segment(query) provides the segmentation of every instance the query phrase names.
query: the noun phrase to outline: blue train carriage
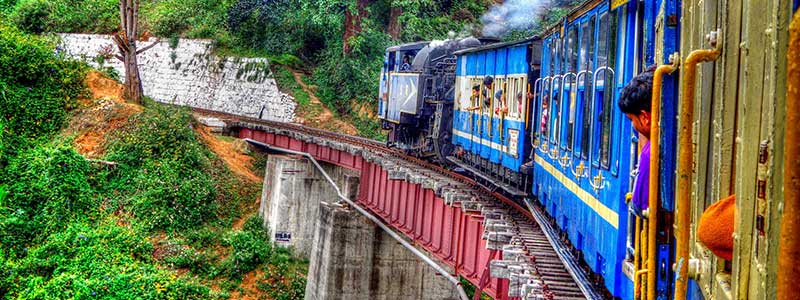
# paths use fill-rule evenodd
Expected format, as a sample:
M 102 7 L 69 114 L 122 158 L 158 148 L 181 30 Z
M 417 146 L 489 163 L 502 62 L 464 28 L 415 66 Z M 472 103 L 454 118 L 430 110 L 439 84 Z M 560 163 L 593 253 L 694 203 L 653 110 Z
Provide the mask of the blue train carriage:
M 456 62 L 455 51 L 478 46 L 497 41 L 493 39 L 479 39 L 471 38 L 453 39 L 443 41 L 419 42 L 390 47 L 386 52 L 380 80 L 379 95 L 379 111 L 383 129 L 388 130 L 387 145 L 402 149 L 414 156 L 442 162 L 452 149 L 451 139 L 452 111 L 456 90 L 455 85 Z
M 548 214 L 552 223 L 556 224 L 573 253 L 594 273 L 594 283 L 605 288 L 614 297 L 633 299 L 633 283 L 622 271 L 626 259 L 629 215 L 626 197 L 632 186 L 631 167 L 637 154 L 631 124 L 617 108 L 617 98 L 622 88 L 632 78 L 637 46 L 643 39 L 637 35 L 634 24 L 638 18 L 638 1 L 587 1 L 574 10 L 557 25 L 549 29 L 543 36 L 541 77 L 534 82 L 535 128 L 531 131 L 534 162 L 532 193 L 539 208 Z
M 528 130 L 531 126 L 531 99 L 527 96 L 539 75 L 541 46 L 541 39 L 533 37 L 525 40 L 493 44 L 459 51 L 455 53 L 457 57 L 456 80 L 456 102 L 453 108 L 454 118 L 452 128 L 453 143 L 456 148 L 453 154 L 447 158 L 452 163 L 472 174 L 479 182 L 500 188 L 507 194 L 521 198 L 527 196 L 526 186 L 530 184 L 529 177 L 520 171 L 521 166 L 529 159 L 530 145 Z

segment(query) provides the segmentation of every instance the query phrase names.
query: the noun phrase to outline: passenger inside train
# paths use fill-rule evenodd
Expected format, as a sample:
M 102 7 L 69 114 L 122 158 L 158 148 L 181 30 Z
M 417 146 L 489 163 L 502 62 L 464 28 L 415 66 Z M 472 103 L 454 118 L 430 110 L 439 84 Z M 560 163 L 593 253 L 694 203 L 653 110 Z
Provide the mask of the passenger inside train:
M 632 199 L 634 211 L 637 215 L 642 216 L 642 212 L 648 208 L 650 146 L 650 130 L 651 118 L 650 114 L 651 110 L 653 73 L 655 70 L 655 66 L 651 66 L 635 77 L 625 86 L 621 92 L 618 104 L 619 109 L 630 119 L 634 128 L 643 137 L 648 140 L 642 149 L 639 158 L 638 174 L 634 186 Z
M 470 103 L 472 106 L 466 108 L 466 110 L 471 112 L 480 108 L 479 97 L 480 99 L 479 93 L 480 95 L 480 86 L 475 84 L 472 88 L 472 93 L 470 97 Z

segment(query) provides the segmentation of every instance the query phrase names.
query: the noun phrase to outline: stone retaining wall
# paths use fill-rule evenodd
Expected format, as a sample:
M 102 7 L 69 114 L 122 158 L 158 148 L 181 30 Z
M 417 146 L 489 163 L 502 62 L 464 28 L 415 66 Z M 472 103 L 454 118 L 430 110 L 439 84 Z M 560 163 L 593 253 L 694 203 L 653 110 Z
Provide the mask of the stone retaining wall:
M 160 102 L 225 112 L 233 114 L 269 120 L 289 122 L 293 121 L 296 104 L 291 97 L 279 91 L 269 68 L 269 61 L 264 58 L 221 57 L 215 54 L 212 40 L 201 40 L 179 39 L 181 40 L 164 41 L 139 55 L 138 59 L 145 95 Z M 104 49 L 116 50 L 110 35 L 62 34 L 58 51 L 63 51 L 75 58 L 84 59 L 96 68 L 101 65 L 112 67 L 124 78 L 124 65 L 117 58 L 98 59 Z M 148 45 L 152 42 L 138 42 L 140 48 Z

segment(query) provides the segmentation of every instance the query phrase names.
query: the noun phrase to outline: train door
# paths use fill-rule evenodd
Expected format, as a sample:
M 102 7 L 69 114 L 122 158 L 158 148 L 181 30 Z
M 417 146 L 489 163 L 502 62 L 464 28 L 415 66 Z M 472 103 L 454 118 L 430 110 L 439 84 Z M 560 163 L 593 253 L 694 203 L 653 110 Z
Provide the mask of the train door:
M 680 133 L 679 151 L 688 155 L 679 156 L 679 162 L 688 157 L 687 168 L 679 168 L 679 173 L 692 175 L 687 188 L 677 190 L 678 199 L 687 199 L 688 206 L 679 205 L 675 213 L 689 215 L 686 221 L 675 218 L 677 232 L 688 233 L 689 258 L 678 255 L 677 260 L 690 260 L 700 267 L 688 274 L 692 280 L 687 288 L 689 297 L 724 299 L 775 299 L 778 238 L 781 199 L 783 141 L 786 92 L 786 53 L 792 1 L 743 2 L 723 0 L 710 2 L 691 0 L 683 2 L 684 14 L 681 26 L 681 54 L 687 62 L 682 65 L 680 98 L 682 107 L 693 107 L 694 116 L 681 109 L 680 124 L 694 123 L 693 131 Z M 712 254 L 696 240 L 697 226 L 704 211 L 718 200 L 735 193 L 736 218 L 727 222 L 735 227 L 732 261 L 727 261 Z M 707 50 L 713 62 L 697 65 L 695 82 L 689 81 L 688 57 L 704 54 L 696 50 Z M 675 293 L 685 293 L 680 285 Z

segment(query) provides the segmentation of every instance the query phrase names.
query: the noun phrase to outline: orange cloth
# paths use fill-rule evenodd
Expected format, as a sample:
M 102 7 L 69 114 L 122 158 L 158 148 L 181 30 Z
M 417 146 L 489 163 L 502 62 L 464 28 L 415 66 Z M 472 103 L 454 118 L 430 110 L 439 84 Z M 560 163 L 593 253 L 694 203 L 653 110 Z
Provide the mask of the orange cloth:
M 710 251 L 719 257 L 728 260 L 732 260 L 733 254 L 733 239 L 735 211 L 735 195 L 731 195 L 715 203 L 706 209 L 700 219 L 697 236 L 700 242 L 704 244 Z

